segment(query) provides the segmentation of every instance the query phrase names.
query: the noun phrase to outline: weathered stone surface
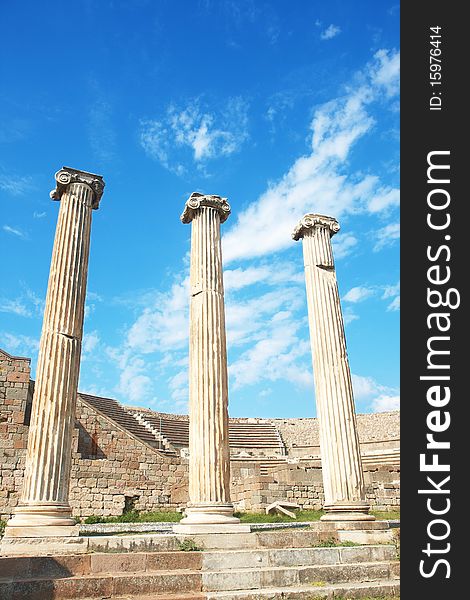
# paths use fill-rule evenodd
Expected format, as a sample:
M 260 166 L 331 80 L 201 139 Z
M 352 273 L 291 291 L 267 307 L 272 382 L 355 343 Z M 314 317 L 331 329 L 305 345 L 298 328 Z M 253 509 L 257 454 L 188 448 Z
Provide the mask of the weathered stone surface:
M 226 198 L 193 193 L 186 203 L 181 219 L 185 223 L 192 223 L 190 282 L 191 290 L 190 313 L 189 368 L 190 423 L 189 450 L 189 502 L 185 518 L 174 528 L 175 532 L 192 534 L 209 532 L 208 526 L 216 526 L 218 531 L 231 529 L 240 521 L 233 516 L 233 507 L 230 497 L 230 460 L 228 426 L 228 388 L 225 317 L 220 224 L 231 213 Z
M 307 294 L 309 321 L 315 383 L 316 401 L 320 427 L 320 440 L 325 500 L 324 507 L 326 514 L 321 518 L 332 520 L 363 520 L 374 519 L 368 514 L 369 506 L 366 501 L 364 480 L 358 438 L 351 376 L 347 354 L 345 336 L 331 242 L 331 237 L 340 229 L 336 219 L 316 214 L 307 214 L 292 233 L 295 240 L 303 239 L 303 248 Z
M 26 537 L 42 537 L 48 535 L 47 528 L 51 528 L 49 535 L 77 535 L 68 500 L 71 466 L 71 450 L 80 362 L 91 228 L 91 213 L 93 208 L 97 208 L 102 194 L 104 183 L 100 177 L 80 171 L 63 169 L 56 174 L 57 187 L 52 197 L 61 201 L 51 262 L 50 274 L 45 307 L 29 432 L 24 480 L 21 501 L 6 529 L 5 536 Z
M 295 503 L 287 501 L 278 501 L 280 500 L 274 502 L 267 506 L 265 510 L 266 514 L 275 513 L 284 514 L 290 517 L 295 519 L 296 517 L 294 510 L 300 509 L 299 505 Z
M 72 446 L 72 468 L 69 501 L 74 517 L 121 515 L 129 498 L 133 498 L 135 508 L 142 511 L 179 508 L 186 504 L 188 496 L 188 461 L 179 456 L 163 455 L 104 415 L 79 395 L 77 401 Z M 283 498 L 295 502 L 304 509 L 320 509 L 324 500 L 320 462 L 304 458 L 295 464 L 286 463 L 286 457 L 265 459 L 262 450 L 260 455 L 231 460 L 231 499 L 239 510 L 264 511 L 267 504 Z M 29 380 L 29 358 L 13 357 L 0 349 L 0 519 L 8 520 L 18 502 L 22 485 L 33 384 Z M 372 466 L 365 463 L 364 470 L 367 498 L 377 511 L 400 507 L 400 467 L 387 464 Z M 387 444 L 384 432 L 388 428 L 395 437 L 399 412 L 373 415 L 358 415 L 358 422 L 366 444 Z M 317 419 L 273 420 L 283 437 L 289 432 L 286 442 L 289 454 L 302 448 L 291 446 L 295 443 L 303 444 L 309 434 L 315 442 L 317 433 Z M 14 384 L 22 387 L 10 387 L 13 383 L 6 381 L 8 374 L 17 372 L 27 374 L 28 383 Z M 188 416 L 166 415 L 169 420 L 188 422 Z M 240 423 L 251 423 L 260 419 L 234 419 Z M 170 474 L 176 478 L 176 483 L 169 483 Z

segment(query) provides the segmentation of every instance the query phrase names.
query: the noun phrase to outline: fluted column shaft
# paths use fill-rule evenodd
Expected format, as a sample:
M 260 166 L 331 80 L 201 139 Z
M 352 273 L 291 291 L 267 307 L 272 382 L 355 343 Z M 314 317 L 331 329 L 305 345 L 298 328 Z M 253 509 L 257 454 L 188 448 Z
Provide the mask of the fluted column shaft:
M 230 503 L 230 462 L 228 438 L 228 400 L 226 343 L 220 231 L 220 217 L 216 209 L 209 207 L 202 207 L 192 221 L 190 333 L 190 356 L 189 360 L 190 386 L 190 457 L 191 464 L 189 488 L 190 500 L 193 505 L 204 503 Z
M 326 512 L 324 520 L 369 520 L 374 519 L 368 514 L 369 506 L 365 499 L 365 489 L 356 420 L 352 382 L 346 347 L 345 334 L 330 237 L 340 229 L 336 220 L 319 215 L 306 215 L 294 232 L 294 239 L 303 238 L 303 249 L 311 343 L 315 384 L 317 412 L 319 420 L 322 469 L 325 499 L 324 508 Z
M 228 417 L 228 387 L 224 295 L 220 225 L 228 216 L 230 209 L 226 199 L 215 196 L 205 196 L 194 193 L 188 201 L 182 216 L 183 223 L 192 223 L 190 279 L 191 292 L 190 307 L 189 372 L 190 453 L 189 462 L 189 501 L 186 518 L 182 520 L 182 524 L 235 524 L 240 521 L 233 517 L 233 506 L 230 499 L 230 463 Z
M 41 535 L 48 535 L 48 526 L 52 535 L 67 535 L 67 528 L 75 524 L 68 501 L 71 465 L 71 450 L 80 364 L 91 227 L 92 208 L 97 206 L 97 194 L 86 179 L 77 176 L 60 191 L 60 206 L 51 262 L 33 399 L 24 478 L 21 501 L 6 531 L 20 527 L 25 529 L 39 527 Z

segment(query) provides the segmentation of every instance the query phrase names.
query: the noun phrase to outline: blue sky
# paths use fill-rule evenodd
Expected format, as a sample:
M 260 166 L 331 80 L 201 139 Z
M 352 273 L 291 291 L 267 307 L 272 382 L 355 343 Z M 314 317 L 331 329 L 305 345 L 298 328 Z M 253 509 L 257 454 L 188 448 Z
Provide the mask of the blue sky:
M 107 184 L 99 211 L 94 211 L 80 390 L 167 412 L 187 412 L 188 259 L 190 227 L 178 221 L 185 201 L 193 190 L 228 197 L 233 213 L 223 227 L 231 416 L 312 417 L 315 411 L 301 243 L 291 241 L 292 228 L 307 211 L 338 217 L 342 230 L 334 237 L 334 249 L 358 413 L 398 408 L 399 387 L 399 14 L 396 2 L 348 0 L 326 2 L 184 1 L 83 1 L 37 3 L 30 1 L 2 5 L 0 23 L 1 64 L 0 121 L 0 346 L 12 354 L 31 356 L 34 373 L 58 204 L 48 199 L 55 171 L 65 165 L 102 174 Z

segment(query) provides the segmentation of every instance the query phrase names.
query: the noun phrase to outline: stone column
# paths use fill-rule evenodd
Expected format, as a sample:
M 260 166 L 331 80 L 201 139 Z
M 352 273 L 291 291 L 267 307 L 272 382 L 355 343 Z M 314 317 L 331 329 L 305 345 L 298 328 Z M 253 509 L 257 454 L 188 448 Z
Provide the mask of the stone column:
M 5 537 L 69 536 L 78 534 L 68 501 L 71 466 L 71 451 L 80 363 L 88 264 L 92 210 L 98 208 L 105 184 L 101 176 L 65 167 L 56 173 L 56 189 L 51 192 L 51 199 L 61 201 L 51 263 L 33 399 L 24 479 L 21 500 L 6 528 Z
M 319 421 L 322 470 L 325 499 L 323 520 L 334 521 L 354 521 L 375 520 L 368 512 L 370 508 L 365 498 L 365 489 L 356 421 L 352 382 L 346 347 L 344 328 L 332 250 L 331 237 L 340 230 L 336 219 L 318 214 L 307 214 L 296 227 L 292 236 L 294 240 L 303 239 L 303 247 L 310 331 L 317 409 Z
M 181 219 L 183 223 L 192 223 L 190 277 L 191 294 L 190 305 L 189 374 L 190 433 L 189 450 L 189 501 L 185 518 L 173 529 L 179 533 L 198 533 L 249 530 L 249 527 L 239 525 L 239 519 L 233 517 L 234 510 L 230 497 L 230 461 L 228 419 L 228 384 L 224 300 L 220 226 L 230 215 L 230 207 L 226 199 L 216 196 L 193 193 L 186 203 Z

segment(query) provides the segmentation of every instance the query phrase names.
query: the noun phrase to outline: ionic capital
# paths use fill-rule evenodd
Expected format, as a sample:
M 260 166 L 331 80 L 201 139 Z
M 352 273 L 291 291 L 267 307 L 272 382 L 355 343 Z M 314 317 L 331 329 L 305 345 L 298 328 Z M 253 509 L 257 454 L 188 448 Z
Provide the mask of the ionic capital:
M 306 214 L 301 220 L 292 233 L 292 238 L 296 241 L 304 237 L 305 233 L 308 231 L 319 227 L 329 229 L 330 237 L 331 237 L 339 231 L 340 227 L 339 223 L 335 218 L 317 214 Z
M 231 209 L 227 199 L 216 195 L 206 195 L 195 192 L 193 192 L 185 204 L 184 210 L 181 216 L 181 221 L 186 224 L 191 222 L 198 210 L 202 207 L 210 207 L 216 209 L 220 216 L 220 221 L 221 223 L 225 222 L 230 214 Z
M 49 193 L 52 200 L 61 200 L 62 194 L 66 192 L 69 185 L 73 183 L 80 183 L 88 185 L 92 190 L 94 194 L 92 208 L 97 209 L 104 190 L 105 184 L 101 175 L 91 173 L 67 167 L 64 167 L 55 174 L 56 184 L 56 188 Z

